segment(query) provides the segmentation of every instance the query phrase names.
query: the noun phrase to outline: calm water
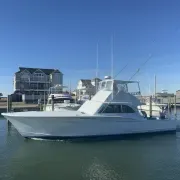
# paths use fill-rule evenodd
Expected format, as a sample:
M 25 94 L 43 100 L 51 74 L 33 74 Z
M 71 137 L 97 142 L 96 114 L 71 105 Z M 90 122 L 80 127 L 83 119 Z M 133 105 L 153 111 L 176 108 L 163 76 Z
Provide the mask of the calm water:
M 153 180 L 151 179 L 160 180 L 180 180 L 180 133 L 168 135 L 162 135 L 141 137 L 134 139 L 110 141 L 92 142 L 80 142 L 46 141 L 24 140 L 12 126 L 8 127 L 6 121 L 2 118 L 0 118 L 0 180 L 50 180 L 48 179 L 57 180 L 134 180 Z

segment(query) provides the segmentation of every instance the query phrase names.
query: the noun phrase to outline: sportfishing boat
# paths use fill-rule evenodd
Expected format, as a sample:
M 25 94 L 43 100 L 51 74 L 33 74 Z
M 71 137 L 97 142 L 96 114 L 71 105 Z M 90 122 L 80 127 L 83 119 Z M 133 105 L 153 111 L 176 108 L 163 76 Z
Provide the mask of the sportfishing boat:
M 149 117 L 160 119 L 165 119 L 168 114 L 168 111 L 167 104 L 161 104 L 157 103 L 154 99 L 151 99 L 151 103 L 148 98 L 145 104 L 143 104 L 139 105 L 138 108 L 141 112 L 143 112 L 146 117 L 151 118 Z M 151 107 L 152 111 L 150 113 L 150 109 Z
M 163 119 L 170 115 L 168 111 L 168 103 L 164 103 L 160 102 L 157 98 L 157 96 L 160 97 L 164 97 L 168 98 L 170 97 L 174 97 L 174 94 L 168 93 L 167 94 L 167 90 L 162 90 L 162 92 L 160 93 L 156 93 L 156 86 L 157 88 L 156 80 L 156 76 L 155 74 L 154 81 L 154 96 L 149 96 L 149 97 L 144 99 L 145 101 L 144 103 L 139 106 L 138 107 L 138 108 L 146 117 L 151 118 Z
M 76 103 L 75 102 L 75 101 L 70 94 L 64 93 L 61 93 L 57 94 L 50 94 L 48 98 L 48 101 L 45 107 L 45 111 L 54 111 L 52 110 L 56 111 L 71 110 L 77 110 L 79 109 L 81 105 Z M 54 109 L 51 108 L 55 107 L 54 108 Z
M 143 114 L 138 110 L 137 106 L 140 105 L 140 101 L 131 93 L 128 90 L 128 86 L 133 83 L 138 84 L 138 82 L 134 81 L 128 81 L 116 80 L 106 77 L 99 85 L 99 90 L 91 100 L 87 100 L 77 111 L 55 111 L 33 112 L 2 113 L 2 114 L 6 119 L 10 121 L 22 136 L 26 138 L 58 138 L 63 139 L 106 136 L 126 135 L 133 134 L 149 133 L 176 132 L 176 120 L 166 119 L 161 120 L 144 118 Z
M 81 105 L 74 102 L 76 101 L 72 98 L 72 96 L 67 91 L 63 91 L 63 89 L 67 88 L 67 86 L 63 86 L 58 84 L 58 85 L 55 86 L 50 88 L 49 90 L 49 94 L 47 103 L 45 107 L 44 106 L 44 111 L 58 111 L 71 110 L 75 110 L 79 109 Z

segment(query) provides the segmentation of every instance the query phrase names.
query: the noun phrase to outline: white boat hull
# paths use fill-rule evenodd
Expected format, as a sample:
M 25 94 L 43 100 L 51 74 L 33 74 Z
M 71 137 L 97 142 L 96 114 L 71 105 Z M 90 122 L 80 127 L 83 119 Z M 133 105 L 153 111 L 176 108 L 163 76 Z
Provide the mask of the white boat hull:
M 163 115 L 166 116 L 164 115 L 166 114 L 162 114 L 162 110 L 159 106 L 155 105 L 152 106 L 152 110 L 151 114 L 152 112 L 152 117 L 157 118 L 155 117 L 159 118 Z M 138 108 L 140 111 L 144 111 L 146 113 L 147 117 L 150 117 L 150 110 L 148 109 L 150 109 L 149 105 L 140 105 L 142 106 L 138 106 Z
M 30 138 L 69 138 L 88 137 L 99 136 L 120 135 L 135 134 L 144 133 L 167 132 L 172 131 L 176 132 L 176 120 L 139 120 L 127 118 L 115 117 L 104 117 L 98 116 L 90 117 L 86 116 L 64 117 L 26 117 L 10 116 L 3 114 L 15 127 L 23 137 Z

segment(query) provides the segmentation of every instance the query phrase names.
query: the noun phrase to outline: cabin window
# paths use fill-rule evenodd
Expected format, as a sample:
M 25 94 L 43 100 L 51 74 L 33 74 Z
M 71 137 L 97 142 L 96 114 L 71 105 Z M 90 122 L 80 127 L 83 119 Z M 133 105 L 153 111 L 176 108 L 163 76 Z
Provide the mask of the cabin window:
M 112 81 L 107 81 L 106 86 L 106 90 L 110 90 L 108 91 L 112 90 Z
M 106 82 L 102 82 L 101 89 L 104 89 L 106 84 Z
M 127 85 L 128 84 L 117 84 L 117 87 L 119 91 L 128 92 Z
M 103 105 L 100 111 L 98 112 L 101 113 L 117 113 L 115 114 L 120 113 L 134 113 L 135 111 L 130 107 L 126 105 L 105 105 L 107 104 Z
M 105 108 L 104 113 L 113 113 L 114 111 L 113 106 L 111 105 L 109 105 Z
M 122 105 L 113 105 L 114 107 L 113 106 L 114 113 L 122 113 L 122 110 L 120 109 L 122 109 L 121 106 Z
M 134 110 L 130 107 L 126 105 L 122 105 L 121 108 L 122 108 L 122 112 L 125 113 L 134 113 Z
M 103 83 L 99 82 L 98 90 L 101 90 L 101 84 Z

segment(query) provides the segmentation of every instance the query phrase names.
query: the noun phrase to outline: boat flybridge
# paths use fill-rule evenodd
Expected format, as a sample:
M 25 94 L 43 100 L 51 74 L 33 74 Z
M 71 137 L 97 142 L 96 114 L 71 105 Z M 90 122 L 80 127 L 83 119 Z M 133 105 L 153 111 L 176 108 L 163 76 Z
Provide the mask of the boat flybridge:
M 176 132 L 176 120 L 165 119 L 161 120 L 153 119 L 152 120 L 144 118 L 143 114 L 137 108 L 140 104 L 139 99 L 135 95 L 140 93 L 140 91 L 133 93 L 129 93 L 129 86 L 133 84 L 139 85 L 139 83 L 135 81 L 124 81 L 107 78 L 100 82 L 98 91 L 91 100 L 87 100 L 77 111 L 59 111 L 29 112 L 7 113 L 3 113 L 3 116 L 9 120 L 24 138 L 58 138 L 63 139 L 91 137 L 124 135 L 133 134 L 163 132 Z

